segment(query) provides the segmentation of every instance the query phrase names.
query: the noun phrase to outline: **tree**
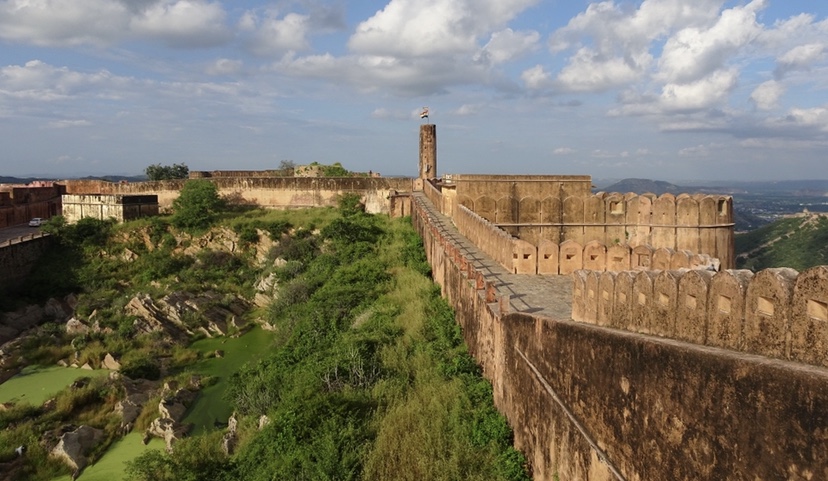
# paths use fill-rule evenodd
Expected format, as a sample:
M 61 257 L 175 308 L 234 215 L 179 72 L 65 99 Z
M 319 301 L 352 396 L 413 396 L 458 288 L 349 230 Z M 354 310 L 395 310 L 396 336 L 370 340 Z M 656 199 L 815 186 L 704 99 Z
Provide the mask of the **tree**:
M 173 215 L 171 220 L 173 225 L 184 230 L 191 230 L 206 229 L 214 222 L 219 212 L 225 208 L 225 202 L 219 197 L 217 186 L 208 180 L 190 180 L 184 184 L 178 198 L 173 201 Z
M 178 179 L 186 179 L 189 175 L 189 169 L 186 164 L 183 163 L 179 164 L 174 164 L 171 166 L 163 166 L 159 164 L 152 164 L 145 169 L 145 173 L 151 182 L 152 181 Z
M 291 160 L 282 160 L 277 170 L 280 176 L 287 177 L 293 177 L 295 169 L 295 163 Z

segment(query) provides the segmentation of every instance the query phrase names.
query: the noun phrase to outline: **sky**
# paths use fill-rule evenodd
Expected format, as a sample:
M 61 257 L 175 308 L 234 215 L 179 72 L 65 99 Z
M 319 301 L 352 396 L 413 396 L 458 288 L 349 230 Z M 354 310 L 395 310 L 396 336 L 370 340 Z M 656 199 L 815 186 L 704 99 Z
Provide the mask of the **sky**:
M 283 1 L 135 0 L 0 0 L 0 176 L 140 175 L 151 164 L 185 163 L 191 170 L 261 170 L 277 168 L 284 159 L 298 164 L 339 162 L 352 171 L 373 171 L 388 175 L 417 175 L 420 111 L 429 107 L 428 121 L 437 125 L 438 173 L 523 174 L 582 174 L 598 179 L 645 178 L 676 181 L 703 180 L 782 180 L 828 178 L 828 2 L 821 0 L 661 0 L 592 2 L 579 0 L 287 0 Z

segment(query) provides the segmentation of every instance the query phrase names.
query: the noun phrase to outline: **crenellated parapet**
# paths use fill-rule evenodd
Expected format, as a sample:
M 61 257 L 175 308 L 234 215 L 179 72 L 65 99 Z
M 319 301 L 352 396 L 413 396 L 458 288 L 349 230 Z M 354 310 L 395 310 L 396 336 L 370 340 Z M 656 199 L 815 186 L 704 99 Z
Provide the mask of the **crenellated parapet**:
M 746 270 L 727 270 L 719 272 L 705 270 L 615 271 L 578 270 L 572 273 L 573 287 L 572 319 L 577 321 L 769 357 L 828 367 L 828 266 L 817 266 L 801 273 L 789 268 L 766 269 L 756 274 Z
M 483 192 L 476 195 L 458 190 L 457 202 L 475 212 L 490 222 L 517 237 L 536 245 L 548 240 L 560 244 L 569 240 L 584 245 L 594 242 L 607 246 L 615 244 L 642 245 L 708 255 L 719 259 L 724 267 L 732 267 L 734 262 L 733 245 L 733 210 L 731 197 L 714 195 L 664 194 L 658 197 L 653 194 L 614 193 L 580 194 L 561 196 L 562 190 L 551 189 L 516 199 L 514 192 Z

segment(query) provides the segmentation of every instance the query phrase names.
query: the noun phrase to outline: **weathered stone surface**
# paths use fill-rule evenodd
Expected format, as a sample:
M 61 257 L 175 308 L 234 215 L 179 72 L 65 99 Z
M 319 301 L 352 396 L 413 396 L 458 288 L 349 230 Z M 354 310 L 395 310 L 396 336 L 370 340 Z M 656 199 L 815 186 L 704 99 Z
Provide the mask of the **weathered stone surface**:
M 87 455 L 104 437 L 104 431 L 88 426 L 81 426 L 72 431 L 64 433 L 61 437 L 57 445 L 51 452 L 52 456 L 61 460 L 73 470 L 73 478 L 76 478 L 88 463 Z
M 107 353 L 102 362 L 102 368 L 116 371 L 120 370 L 121 366 L 120 362 L 113 357 L 111 353 Z
M 828 367 L 828 266 L 819 266 L 807 270 L 799 274 L 796 281 L 793 294 L 791 318 L 791 359 L 806 363 Z
M 168 418 L 156 418 L 147 429 L 144 434 L 143 443 L 147 444 L 151 437 L 157 437 L 164 440 L 168 452 L 172 451 L 174 443 L 187 435 L 190 429 L 190 425 L 184 425 Z
M 44 318 L 44 310 L 38 306 L 27 306 L 16 311 L 0 315 L 0 324 L 13 329 L 18 332 L 34 327 L 43 322 Z
M 67 335 L 73 336 L 85 334 L 89 332 L 90 328 L 84 323 L 80 320 L 72 316 L 66 323 L 65 328 Z

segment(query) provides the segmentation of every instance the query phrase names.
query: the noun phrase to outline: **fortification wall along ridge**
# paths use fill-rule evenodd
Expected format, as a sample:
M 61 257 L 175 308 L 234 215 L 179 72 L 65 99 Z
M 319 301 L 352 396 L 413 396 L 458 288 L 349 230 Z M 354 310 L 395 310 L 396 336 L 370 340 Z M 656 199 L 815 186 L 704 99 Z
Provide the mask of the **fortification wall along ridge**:
M 335 206 L 338 198 L 341 194 L 351 192 L 360 194 L 370 213 L 391 213 L 404 210 L 401 206 L 393 204 L 405 201 L 395 195 L 399 192 L 407 192 L 411 190 L 412 179 L 402 178 L 372 178 L 364 177 L 342 178 L 257 177 L 228 176 L 205 179 L 216 184 L 219 194 L 230 199 L 234 202 L 259 206 L 266 208 L 299 208 L 325 206 Z M 158 196 L 159 209 L 163 212 L 168 212 L 186 180 L 176 180 L 130 183 L 114 183 L 103 181 L 65 180 L 66 194 L 154 194 Z
M 791 305 L 791 315 L 809 315 L 815 325 L 824 311 L 826 267 L 797 274 L 792 284 L 789 273 L 764 271 L 750 279 L 741 272 L 611 272 L 577 271 L 573 276 L 576 289 L 581 289 L 572 307 L 600 324 L 548 318 L 509 309 L 514 286 L 468 257 L 441 220 L 430 213 L 424 197 L 414 195 L 412 221 L 422 237 L 434 278 L 455 310 L 469 349 L 493 384 L 494 400 L 514 429 L 516 446 L 528 456 L 535 480 L 604 480 L 793 479 L 828 479 L 828 434 L 824 428 L 828 413 L 828 370 L 799 363 L 737 352 L 696 341 L 713 335 L 727 347 L 742 338 L 737 323 L 723 311 L 764 298 L 773 305 L 773 313 L 765 304 L 765 316 L 776 326 L 782 305 Z M 700 329 L 701 318 L 692 316 L 711 311 L 709 302 L 715 302 L 715 316 L 726 316 L 718 329 Z M 809 330 L 791 329 L 791 353 L 797 336 L 808 337 Z M 707 295 L 711 290 L 731 297 L 730 304 Z M 648 333 L 631 332 L 630 326 L 643 325 Z M 613 296 L 634 301 L 613 303 Z M 644 294 L 644 305 L 638 304 L 639 294 Z M 804 299 L 795 307 L 793 299 Z
M 446 208 L 447 197 L 427 181 L 423 191 L 429 200 L 443 212 L 451 212 L 452 219 L 459 232 L 471 241 L 509 271 L 521 274 L 568 275 L 577 270 L 587 268 L 602 271 L 665 269 L 702 269 L 712 267 L 718 268 L 720 261 L 707 255 L 664 248 L 657 249 L 648 245 L 631 246 L 626 244 L 613 244 L 608 246 L 596 240 L 591 241 L 585 245 L 570 239 L 559 244 L 547 239 L 541 240 L 538 245 L 516 238 L 464 205 L 455 205 L 452 209 Z
M 617 273 L 580 270 L 573 273 L 573 320 L 603 326 L 676 339 L 701 345 L 713 346 L 752 354 L 828 367 L 828 266 L 818 266 L 800 273 L 790 268 L 767 269 L 755 274 L 746 270 L 728 270 L 719 272 L 676 270 L 624 272 Z
M 536 188 L 533 195 L 514 197 L 521 194 L 515 181 L 515 189 L 504 193 L 491 189 L 474 196 L 469 192 L 461 192 L 458 183 L 457 202 L 516 237 L 537 246 L 544 240 L 559 244 L 569 240 L 585 245 L 594 242 L 607 246 L 623 244 L 635 247 L 641 245 L 707 255 L 720 260 L 723 266 L 732 267 L 735 261 L 733 249 L 733 209 L 731 196 L 663 194 L 660 198 L 652 194 L 589 193 L 559 197 L 564 190 L 553 186 L 542 189 L 545 184 L 529 183 Z

